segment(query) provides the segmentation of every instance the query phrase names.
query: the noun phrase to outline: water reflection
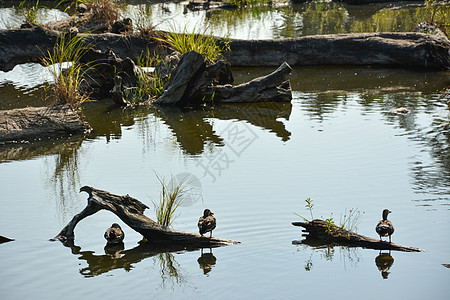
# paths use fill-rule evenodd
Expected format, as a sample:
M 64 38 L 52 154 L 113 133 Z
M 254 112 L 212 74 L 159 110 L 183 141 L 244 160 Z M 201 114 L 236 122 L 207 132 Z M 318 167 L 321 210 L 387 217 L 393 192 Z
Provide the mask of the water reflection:
M 388 279 L 388 275 L 391 273 L 389 271 L 392 266 L 394 262 L 394 258 L 391 255 L 391 251 L 387 252 L 383 252 L 380 250 L 379 254 L 375 259 L 375 263 L 378 269 L 381 273 L 383 279 Z
M 198 259 L 199 266 L 203 271 L 204 275 L 207 275 L 212 269 L 216 264 L 217 259 L 216 258 L 213 254 L 212 251 L 212 249 L 210 248 L 208 253 L 204 253 L 202 247 L 201 251 L 201 255 Z
M 283 118 L 288 120 L 291 113 L 292 105 L 289 103 L 262 103 L 260 104 L 229 104 L 216 106 L 215 108 L 201 109 L 186 109 L 175 107 L 160 107 L 158 111 L 158 115 L 172 130 L 176 136 L 178 142 L 186 153 L 193 155 L 200 154 L 204 151 L 204 148 L 207 143 L 212 143 L 219 146 L 223 146 L 223 137 L 214 131 L 213 126 L 207 119 L 213 118 L 223 120 L 241 120 L 246 121 L 253 125 L 275 133 L 283 141 L 289 141 L 291 133 L 287 131 L 283 122 L 278 119 Z
M 92 251 L 82 251 L 81 247 L 75 245 L 73 241 L 66 241 L 63 246 L 69 247 L 74 255 L 78 256 L 78 259 L 86 261 L 87 265 L 78 272 L 85 277 L 93 277 L 101 275 L 117 269 L 123 269 L 127 271 L 132 271 L 133 265 L 153 256 L 154 264 L 158 266 L 163 288 L 169 283 L 176 284 L 182 284 L 185 280 L 180 272 L 181 268 L 180 264 L 176 261 L 173 252 L 178 253 L 188 251 L 195 251 L 199 249 L 195 248 L 187 248 L 183 246 L 173 245 L 145 243 L 141 243 L 137 246 L 131 249 L 124 250 L 124 244 L 112 245 L 106 245 L 104 248 L 105 254 L 96 254 Z
M 347 267 L 351 267 L 355 268 L 360 260 L 360 255 L 358 247 L 342 246 L 334 244 L 326 243 L 318 239 L 311 238 L 307 238 L 298 242 L 297 240 L 292 241 L 292 244 L 297 245 L 303 245 L 303 251 L 311 251 L 309 258 L 305 262 L 304 267 L 305 271 L 312 271 L 314 264 L 314 257 L 319 253 L 319 259 L 332 262 L 335 258 L 336 254 L 338 254 L 340 260 L 343 264 L 344 269 L 347 269 Z

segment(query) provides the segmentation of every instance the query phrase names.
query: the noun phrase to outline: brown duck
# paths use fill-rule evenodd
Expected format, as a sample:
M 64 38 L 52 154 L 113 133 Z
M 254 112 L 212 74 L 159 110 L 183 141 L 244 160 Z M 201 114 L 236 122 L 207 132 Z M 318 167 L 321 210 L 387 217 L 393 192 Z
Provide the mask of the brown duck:
M 392 212 L 387 209 L 384 209 L 382 213 L 382 220 L 380 220 L 376 226 L 376 231 L 380 237 L 380 238 L 380 242 L 382 240 L 381 238 L 384 237 L 389 236 L 389 243 L 391 243 L 391 236 L 394 232 L 394 227 L 392 223 L 392 222 L 387 219 L 388 214 Z
M 104 236 L 107 241 L 107 244 L 117 244 L 122 243 L 125 235 L 121 228 L 117 223 L 113 223 L 110 228 L 108 228 L 105 232 Z
M 205 209 L 203 215 L 199 219 L 198 223 L 199 233 L 203 236 L 205 233 L 210 232 L 210 238 L 212 238 L 212 232 L 216 227 L 216 218 L 212 215 L 215 215 L 209 209 Z

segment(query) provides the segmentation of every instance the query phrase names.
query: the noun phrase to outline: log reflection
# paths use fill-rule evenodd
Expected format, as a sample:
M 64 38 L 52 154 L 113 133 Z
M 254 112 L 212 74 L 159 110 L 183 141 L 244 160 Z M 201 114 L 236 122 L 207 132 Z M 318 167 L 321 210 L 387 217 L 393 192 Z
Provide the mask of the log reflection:
M 97 254 L 93 251 L 82 251 L 81 247 L 75 245 L 72 239 L 62 243 L 71 249 L 72 254 L 78 256 L 78 259 L 86 261 L 87 266 L 79 270 L 80 274 L 86 277 L 93 277 L 101 275 L 117 269 L 123 269 L 127 271 L 131 271 L 134 265 L 148 258 L 153 257 L 155 265 L 159 267 L 159 271 L 162 281 L 163 288 L 169 283 L 176 284 L 181 284 L 185 281 L 180 271 L 182 266 L 175 260 L 174 252 L 178 253 L 188 251 L 196 251 L 200 248 L 192 248 L 180 246 L 164 244 L 153 244 L 144 242 L 133 248 L 124 250 L 124 244 L 108 245 L 104 246 L 105 254 Z M 214 263 L 212 263 L 211 258 L 206 259 L 210 264 L 214 265 L 216 260 L 214 256 Z M 210 247 L 210 253 L 206 253 L 212 256 L 212 251 Z
M 220 133 L 215 132 L 212 124 L 205 120 L 209 118 L 215 118 L 221 120 L 239 120 L 246 121 L 251 124 L 274 133 L 284 142 L 290 139 L 291 133 L 286 129 L 284 123 L 278 119 L 282 118 L 289 120 L 292 108 L 292 103 L 253 103 L 251 104 L 222 104 L 212 108 L 197 109 L 174 107 L 160 107 L 158 113 L 162 119 L 173 131 L 176 136 L 178 142 L 184 151 L 192 155 L 201 154 L 204 150 L 206 143 L 210 142 L 219 145 L 224 145 L 223 138 Z
M 312 247 L 312 252 L 308 260 L 305 261 L 304 267 L 305 271 L 312 271 L 314 263 L 314 258 L 318 252 L 320 259 L 327 261 L 333 261 L 337 253 L 339 258 L 343 263 L 345 270 L 348 266 L 352 267 L 356 267 L 360 260 L 360 255 L 359 251 L 357 247 L 345 246 L 335 244 L 331 243 L 327 243 L 318 239 L 308 238 L 300 241 L 296 240 L 292 241 L 292 245 L 302 245 L 306 248 L 311 249 Z

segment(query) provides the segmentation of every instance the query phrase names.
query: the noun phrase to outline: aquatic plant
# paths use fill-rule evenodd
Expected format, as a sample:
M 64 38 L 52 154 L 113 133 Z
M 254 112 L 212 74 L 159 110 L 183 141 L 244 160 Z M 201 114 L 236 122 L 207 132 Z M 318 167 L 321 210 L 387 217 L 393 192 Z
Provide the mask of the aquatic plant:
M 23 0 L 19 5 L 17 10 L 18 14 L 23 16 L 25 19 L 25 23 L 31 26 L 38 25 L 37 18 L 37 13 L 39 8 L 43 8 L 39 5 L 39 0 L 37 0 L 35 4 L 30 7 L 26 6 L 27 0 Z
M 207 27 L 200 33 L 195 33 L 195 27 L 192 33 L 187 33 L 186 26 L 182 33 L 175 33 L 175 29 L 162 38 L 157 38 L 160 40 L 166 42 L 182 54 L 191 51 L 195 51 L 203 55 L 204 59 L 214 63 L 218 58 L 222 57 L 222 52 L 229 50 L 229 45 L 230 41 L 227 37 L 218 42 L 216 38 L 211 35 L 207 35 Z
M 137 59 L 137 65 L 142 69 L 137 73 L 138 77 L 137 87 L 133 88 L 129 91 L 125 89 L 126 96 L 127 98 L 131 97 L 131 98 L 140 100 L 148 98 L 152 99 L 156 98 L 161 95 L 164 91 L 164 84 L 170 77 L 170 73 L 167 78 L 163 78 L 155 69 L 153 72 L 148 72 L 148 68 L 151 68 L 161 63 L 162 59 L 155 53 L 151 54 L 148 48 L 146 54 L 142 53 Z
M 354 209 L 352 208 L 347 213 L 347 208 L 345 211 L 343 217 L 341 214 L 340 223 L 340 227 L 349 231 L 356 232 L 357 232 L 359 224 L 361 223 L 364 212 L 360 212 L 358 209 Z
M 361 212 L 357 209 L 352 208 L 347 213 L 347 209 L 345 209 L 344 215 L 340 217 L 339 227 L 348 231 L 357 232 L 358 225 L 361 223 L 364 212 Z M 333 234 L 333 227 L 338 227 L 334 222 L 333 216 L 332 212 L 330 217 L 325 219 L 322 217 L 323 220 L 328 233 Z M 305 198 L 305 207 L 310 211 L 311 219 L 312 220 L 314 219 L 312 210 L 314 206 L 312 198 Z M 293 213 L 300 217 L 306 222 L 310 222 L 308 219 L 296 213 Z
M 54 79 L 54 83 L 46 87 L 46 90 L 50 90 L 53 94 L 54 100 L 54 104 L 68 104 L 75 109 L 79 109 L 81 104 L 89 100 L 89 94 L 81 91 L 81 85 L 84 79 L 83 78 L 84 73 L 89 69 L 89 66 L 80 62 L 81 57 L 88 51 L 89 47 L 85 45 L 82 38 L 78 37 L 72 37 L 68 39 L 62 34 L 51 52 L 49 49 L 42 60 L 43 65 L 48 66 Z
M 187 184 L 186 180 L 179 181 L 177 185 L 174 184 L 174 181 L 172 176 L 169 184 L 166 183 L 165 180 L 156 175 L 158 180 L 161 184 L 162 188 L 162 193 L 161 191 L 159 202 L 155 202 L 152 198 L 151 200 L 153 204 L 155 211 L 156 215 L 156 219 L 159 224 L 165 227 L 169 227 L 172 223 L 176 217 L 175 212 L 182 202 L 184 196 L 186 192 Z

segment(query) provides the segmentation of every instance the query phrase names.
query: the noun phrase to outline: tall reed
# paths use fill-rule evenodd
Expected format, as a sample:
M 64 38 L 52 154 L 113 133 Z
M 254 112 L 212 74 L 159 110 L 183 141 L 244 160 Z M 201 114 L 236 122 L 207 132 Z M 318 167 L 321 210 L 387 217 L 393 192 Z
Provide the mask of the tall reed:
M 155 209 L 157 222 L 161 225 L 165 227 L 169 227 L 177 216 L 175 216 L 175 212 L 182 202 L 184 196 L 186 192 L 187 184 L 186 180 L 181 181 L 175 185 L 172 175 L 169 185 L 165 181 L 165 180 L 156 175 L 162 187 L 162 191 L 160 195 L 160 199 L 159 202 L 152 201 Z

